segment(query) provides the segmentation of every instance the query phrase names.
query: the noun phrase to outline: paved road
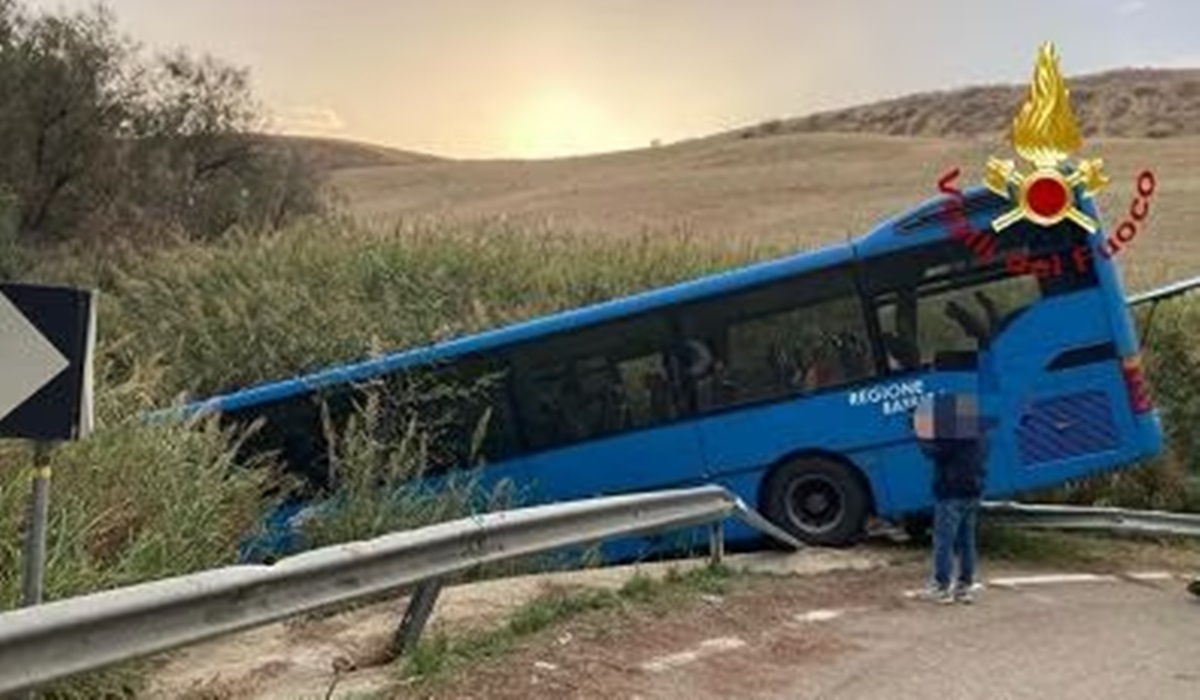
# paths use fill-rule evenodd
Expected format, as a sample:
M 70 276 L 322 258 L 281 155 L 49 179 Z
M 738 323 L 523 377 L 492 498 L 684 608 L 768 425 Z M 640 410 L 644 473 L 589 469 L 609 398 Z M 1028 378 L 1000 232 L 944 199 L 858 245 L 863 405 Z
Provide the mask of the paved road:
M 924 613 L 914 609 L 915 603 L 890 610 L 850 611 L 833 620 L 813 623 L 849 648 L 826 663 L 806 664 L 797 668 L 795 682 L 781 691 L 772 690 L 771 697 L 905 700 L 932 698 L 1121 698 L 1200 699 L 1200 602 L 1185 594 L 1179 581 L 1151 582 L 1121 580 L 1113 582 L 1044 584 L 987 590 L 977 606 L 935 606 Z

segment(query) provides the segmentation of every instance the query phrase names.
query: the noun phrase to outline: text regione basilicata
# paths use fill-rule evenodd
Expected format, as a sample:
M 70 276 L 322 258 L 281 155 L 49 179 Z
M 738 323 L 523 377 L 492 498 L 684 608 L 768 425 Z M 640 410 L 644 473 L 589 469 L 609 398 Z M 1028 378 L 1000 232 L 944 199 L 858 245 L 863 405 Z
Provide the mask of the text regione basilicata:
M 848 396 L 849 405 L 854 406 L 876 404 L 882 404 L 882 414 L 889 415 L 915 408 L 920 399 L 925 393 L 922 379 L 913 381 L 875 386 L 852 392 Z

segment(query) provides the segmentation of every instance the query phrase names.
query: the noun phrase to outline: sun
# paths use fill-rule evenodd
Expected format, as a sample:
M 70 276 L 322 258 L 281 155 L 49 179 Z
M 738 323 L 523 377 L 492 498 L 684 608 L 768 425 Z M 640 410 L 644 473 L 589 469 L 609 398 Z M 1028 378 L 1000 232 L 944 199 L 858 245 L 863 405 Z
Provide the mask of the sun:
M 504 149 L 509 155 L 526 158 L 542 158 L 602 152 L 629 147 L 632 142 L 602 105 L 571 91 L 560 90 L 543 92 L 520 103 L 503 126 Z

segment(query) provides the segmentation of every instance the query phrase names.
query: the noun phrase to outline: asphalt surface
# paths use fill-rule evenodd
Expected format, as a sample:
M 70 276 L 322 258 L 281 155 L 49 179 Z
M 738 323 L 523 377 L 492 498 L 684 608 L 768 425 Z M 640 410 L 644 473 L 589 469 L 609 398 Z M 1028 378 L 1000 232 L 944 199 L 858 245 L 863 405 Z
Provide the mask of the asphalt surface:
M 1187 594 L 1180 579 L 1150 582 L 1119 579 L 1114 581 L 1034 584 L 984 590 L 975 606 L 945 606 L 916 601 L 891 609 L 849 610 L 832 619 L 810 623 L 844 645 L 837 656 L 795 666 L 795 681 L 783 690 L 775 689 L 766 697 L 904 700 L 922 698 L 1196 699 L 1200 697 L 1200 600 Z

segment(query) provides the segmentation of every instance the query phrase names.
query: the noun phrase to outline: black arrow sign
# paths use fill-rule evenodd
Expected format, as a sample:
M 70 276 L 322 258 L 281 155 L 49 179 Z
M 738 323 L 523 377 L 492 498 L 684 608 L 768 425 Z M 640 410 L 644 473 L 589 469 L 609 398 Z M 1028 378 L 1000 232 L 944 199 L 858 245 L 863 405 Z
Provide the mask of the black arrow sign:
M 46 441 L 78 439 L 90 431 L 92 422 L 92 354 L 94 343 L 94 294 L 89 291 L 70 288 L 0 283 L 0 438 L 24 438 Z

